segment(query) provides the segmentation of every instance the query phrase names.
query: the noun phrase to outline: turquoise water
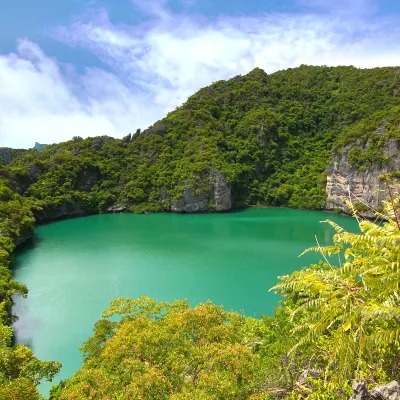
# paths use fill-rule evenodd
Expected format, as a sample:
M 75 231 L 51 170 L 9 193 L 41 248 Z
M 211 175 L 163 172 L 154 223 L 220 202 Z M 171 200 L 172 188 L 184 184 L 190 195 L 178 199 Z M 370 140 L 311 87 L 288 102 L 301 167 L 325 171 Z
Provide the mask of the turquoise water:
M 279 300 L 277 296 L 267 290 L 277 282 L 277 276 L 287 274 L 319 258 L 314 255 L 297 257 L 305 248 L 315 245 L 315 234 L 321 243 L 328 243 L 333 232 L 332 228 L 318 222 L 327 218 L 334 220 L 350 230 L 356 230 L 356 222 L 350 218 L 319 212 L 272 208 L 255 208 L 236 213 L 191 215 L 159 214 L 144 215 L 120 214 L 99 215 L 63 221 L 37 227 L 33 242 L 18 251 L 13 272 L 16 279 L 29 287 L 28 299 L 17 299 L 14 312 L 21 318 L 15 325 L 17 342 L 29 345 L 40 359 L 62 361 L 63 368 L 57 380 L 71 376 L 81 366 L 80 344 L 91 335 L 92 327 L 111 300 L 122 296 L 135 298 L 141 295 L 147 295 L 162 301 L 187 298 L 192 305 L 208 300 L 232 310 L 241 311 L 250 316 L 272 313 Z M 41 390 L 46 391 L 49 386 L 44 385 Z

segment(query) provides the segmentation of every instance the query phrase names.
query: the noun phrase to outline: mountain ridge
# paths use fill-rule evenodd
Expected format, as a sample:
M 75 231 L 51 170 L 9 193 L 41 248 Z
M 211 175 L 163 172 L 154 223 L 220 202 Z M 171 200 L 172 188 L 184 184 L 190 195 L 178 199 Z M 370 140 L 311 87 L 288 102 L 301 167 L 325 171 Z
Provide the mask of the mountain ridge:
M 15 151 L 0 148 L 0 189 L 0 335 L 2 350 L 1 379 L 6 382 L 5 395 L 34 399 L 40 398 L 35 386 L 42 378 L 52 379 L 60 367 L 60 363 L 39 361 L 28 347 L 12 345 L 12 295 L 27 295 L 27 288 L 12 279 L 11 268 L 15 247 L 31 237 L 36 223 L 67 217 L 106 212 L 202 212 L 225 211 L 257 204 L 314 209 L 332 208 L 346 211 L 343 196 L 348 190 L 368 191 L 368 197 L 362 201 L 379 208 L 380 198 L 374 197 L 373 190 L 381 185 L 380 175 L 388 173 L 395 181 L 400 175 L 398 170 L 400 137 L 398 68 L 380 68 L 361 70 L 351 67 L 301 67 L 269 75 L 259 69 L 227 81 L 219 81 L 191 96 L 186 103 L 144 131 L 118 139 L 102 136 L 85 139 L 75 136 L 71 141 L 47 146 L 40 150 Z M 290 324 L 289 311 L 300 296 L 289 287 L 284 294 L 289 298 L 288 309 L 282 307 L 273 318 L 267 321 L 267 328 L 272 334 L 271 351 L 286 357 L 289 343 L 278 340 L 284 337 Z M 315 265 L 286 278 L 296 280 L 299 274 L 318 274 L 337 290 L 337 277 L 330 281 L 329 275 L 337 272 L 328 265 L 321 272 Z M 342 398 L 351 391 L 349 374 L 345 385 L 338 388 L 333 381 L 328 383 L 331 393 Z M 279 380 L 287 373 L 280 357 L 271 358 L 270 372 L 274 375 L 278 370 Z M 351 298 L 366 287 L 352 287 L 360 284 L 359 273 L 342 287 L 349 288 Z M 314 356 L 315 347 L 306 347 L 313 355 L 297 361 L 297 368 L 304 369 Z M 295 384 L 293 376 L 287 379 L 285 393 Z M 344 337 L 352 326 L 346 323 L 343 327 Z M 102 331 L 100 320 L 99 331 L 102 340 L 109 336 Z M 389 375 L 395 376 L 389 366 L 383 365 Z M 380 227 L 376 227 L 382 235 L 388 234 Z M 396 258 L 396 246 L 390 246 Z M 54 390 L 62 391 L 64 383 Z M 330 336 L 323 336 L 329 345 Z M 373 247 L 371 255 L 378 257 Z M 390 364 L 390 357 L 383 360 Z
M 104 137 L 83 139 L 76 137 L 71 141 L 45 147 L 39 152 L 26 151 L 11 162 L 10 168 L 22 169 L 26 185 L 18 191 L 47 205 L 51 212 L 66 204 L 74 204 L 88 212 L 103 212 L 113 208 L 142 212 L 172 211 L 181 212 L 206 212 L 215 210 L 216 192 L 230 193 L 229 198 L 216 209 L 222 211 L 257 204 L 315 209 L 327 209 L 327 174 L 334 154 L 340 154 L 346 146 L 352 147 L 350 160 L 356 169 L 367 169 L 376 164 L 383 173 L 388 162 L 384 155 L 385 142 L 390 139 L 398 143 L 400 136 L 397 118 L 399 102 L 398 68 L 359 69 L 352 67 L 316 67 L 302 66 L 268 75 L 258 67 L 245 76 L 238 76 L 226 81 L 218 81 L 194 94 L 180 107 L 142 132 L 128 135 L 121 140 Z M 386 120 L 387 135 L 377 133 Z M 217 175 L 221 178 L 217 182 L 212 177 Z M 338 209 L 345 211 L 341 204 Z

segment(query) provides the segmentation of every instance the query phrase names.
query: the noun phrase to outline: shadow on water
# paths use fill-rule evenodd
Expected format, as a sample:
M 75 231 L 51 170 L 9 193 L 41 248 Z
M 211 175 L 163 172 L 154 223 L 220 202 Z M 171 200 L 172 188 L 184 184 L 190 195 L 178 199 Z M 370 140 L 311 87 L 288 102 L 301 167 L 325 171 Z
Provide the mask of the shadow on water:
M 41 240 L 36 236 L 33 237 L 22 244 L 18 246 L 17 250 L 18 254 L 23 254 L 29 251 L 38 246 Z
M 16 322 L 14 323 L 14 327 L 15 329 L 14 334 L 12 338 L 12 345 L 21 344 L 26 346 L 33 350 L 33 338 L 31 337 L 20 337 L 17 332 L 18 332 L 17 328 L 15 326 L 18 322 Z
M 13 324 L 14 331 L 12 339 L 12 345 L 21 344 L 33 349 L 33 337 L 28 332 L 26 328 L 30 325 L 28 321 L 24 321 L 24 318 L 20 318 L 19 315 L 23 314 L 23 301 L 22 297 L 17 295 L 13 295 L 12 297 L 14 305 L 12 309 L 14 321 Z M 14 260 L 11 266 L 11 270 L 14 277 L 15 272 L 22 268 L 23 264 L 21 261 L 21 256 L 28 254 L 33 250 L 40 247 L 42 240 L 38 236 L 34 234 L 33 237 L 18 246 L 15 252 Z M 19 334 L 24 331 L 24 335 Z
M 56 380 L 65 379 L 81 367 L 81 355 L 78 350 L 80 344 L 92 335 L 92 327 L 111 300 L 120 297 L 137 297 L 144 295 L 163 301 L 187 298 L 192 306 L 210 299 L 216 304 L 223 304 L 226 309 L 240 311 L 249 316 L 271 315 L 280 298 L 267 290 L 277 283 L 278 276 L 287 274 L 318 261 L 318 255 L 308 254 L 299 260 L 298 256 L 305 248 L 315 245 L 315 234 L 322 244 L 329 244 L 334 230 L 319 221 L 331 218 L 351 232 L 358 226 L 351 218 L 318 212 L 276 208 L 253 207 L 233 212 L 198 215 L 188 214 L 119 215 L 103 214 L 39 226 L 33 239 L 18 248 L 13 269 L 14 278 L 29 286 L 30 293 L 27 299 L 15 298 L 14 313 L 21 317 L 15 324 L 15 342 L 26 344 L 42 359 L 53 359 L 63 363 L 63 369 Z M 49 391 L 44 385 L 40 390 L 44 394 Z
M 28 253 L 37 248 L 40 247 L 42 240 L 38 236 L 34 234 L 32 238 L 28 239 L 27 241 L 23 243 L 18 246 L 15 252 L 14 261 L 11 266 L 11 271 L 14 273 L 21 265 L 19 261 L 21 256 L 23 256 Z

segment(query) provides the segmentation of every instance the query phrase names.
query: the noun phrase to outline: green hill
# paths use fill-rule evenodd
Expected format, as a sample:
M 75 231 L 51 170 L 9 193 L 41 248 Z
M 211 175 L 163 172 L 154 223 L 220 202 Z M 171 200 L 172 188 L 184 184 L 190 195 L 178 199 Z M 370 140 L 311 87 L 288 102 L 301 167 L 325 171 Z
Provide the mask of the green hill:
M 35 221 L 49 220 L 76 215 L 121 210 L 136 212 L 167 211 L 186 212 L 224 211 L 256 204 L 314 209 L 324 209 L 326 205 L 327 168 L 345 147 L 347 160 L 355 170 L 383 171 L 390 158 L 397 157 L 400 140 L 399 68 L 358 69 L 353 67 L 322 67 L 303 66 L 268 75 L 259 69 L 227 81 L 220 81 L 197 92 L 187 102 L 143 132 L 139 131 L 120 140 L 108 137 L 74 138 L 67 142 L 24 151 L 0 149 L 0 398 L 37 399 L 36 384 L 42 378 L 51 378 L 59 368 L 58 363 L 41 363 L 25 346 L 12 346 L 12 294 L 26 295 L 27 289 L 13 280 L 10 270 L 14 248 L 32 235 Z M 330 367 L 334 366 L 329 358 L 333 340 L 340 345 L 335 356 L 346 357 L 344 349 L 348 344 L 352 325 L 372 319 L 363 332 L 354 335 L 361 341 L 379 328 L 383 336 L 387 326 L 394 329 L 396 342 L 386 336 L 385 346 L 363 359 L 356 369 L 380 382 L 399 375 L 391 372 L 392 360 L 399 360 L 398 341 L 398 289 L 398 245 L 398 234 L 393 224 L 383 232 L 377 227 L 370 228 L 373 236 L 378 234 L 386 236 L 373 248 L 374 239 L 369 239 L 371 260 L 382 263 L 378 255 L 386 250 L 392 266 L 391 275 L 380 265 L 378 277 L 368 270 L 361 272 L 370 275 L 371 288 L 362 285 L 357 269 L 345 269 L 345 295 L 351 298 L 363 290 L 362 304 L 371 300 L 372 290 L 385 294 L 381 289 L 389 284 L 382 277 L 390 276 L 391 300 L 381 296 L 380 305 L 395 309 L 374 311 L 375 303 L 364 307 L 365 317 L 349 308 L 349 320 L 343 320 L 343 313 L 337 311 L 325 330 L 310 330 L 321 340 L 311 348 L 306 346 L 297 362 L 296 372 L 311 362 L 312 353 L 319 349 L 314 360 L 318 367 L 330 369 L 326 379 L 333 379 L 330 388 L 331 397 L 317 397 L 324 392 L 323 382 L 317 379 L 315 385 L 320 385 L 315 398 L 342 398 L 350 391 L 351 370 L 356 364 L 346 364 L 348 375 L 339 377 L 345 382 L 339 394 Z M 236 378 L 231 398 L 243 398 L 254 393 L 253 399 L 264 399 L 262 380 L 251 364 L 260 357 L 270 375 L 272 385 L 278 384 L 284 375 L 285 391 L 295 383 L 288 364 L 281 364 L 289 347 L 301 339 L 300 330 L 286 344 L 280 340 L 293 322 L 287 316 L 305 295 L 316 308 L 315 313 L 300 312 L 298 322 L 318 323 L 323 304 L 329 304 L 335 289 L 342 276 L 324 272 L 330 265 L 315 267 L 286 281 L 279 289 L 287 299 L 286 308 L 264 324 L 245 322 L 247 330 L 233 333 L 232 346 L 237 343 L 238 355 L 249 358 L 248 380 L 236 375 L 243 366 L 237 365 L 231 371 Z M 161 375 L 140 359 L 133 362 L 132 368 L 140 368 L 146 379 L 129 389 L 132 396 L 140 396 L 153 379 L 169 394 L 172 389 Z M 93 360 L 98 359 L 104 340 L 117 331 L 117 326 L 102 321 L 86 348 Z M 205 376 L 205 389 L 180 395 L 175 399 L 214 398 L 220 381 L 229 386 L 231 377 Z M 91 359 L 87 359 L 83 373 L 88 370 L 81 384 L 79 373 L 68 389 L 75 397 L 62 398 L 86 398 L 87 379 L 92 379 Z M 258 340 L 259 334 L 269 338 L 259 354 L 248 354 L 249 340 Z M 184 309 L 185 313 L 160 321 L 160 335 L 178 318 L 190 318 L 190 311 Z M 356 237 L 354 260 L 363 252 L 362 242 Z M 119 384 L 101 371 L 97 371 L 100 382 L 104 377 L 121 389 Z M 179 387 L 182 373 L 170 376 Z M 305 288 L 296 279 L 314 280 Z M 384 147 L 390 141 L 393 151 L 389 157 Z M 223 374 L 224 366 L 213 364 L 218 374 Z M 220 340 L 217 334 L 209 343 L 213 346 Z M 212 392 L 207 391 L 207 378 L 212 381 Z M 376 322 L 373 318 L 383 316 L 392 318 Z M 374 369 L 375 361 L 383 359 L 382 363 Z M 217 322 L 214 329 L 226 329 Z M 193 378 L 193 371 L 185 371 L 186 375 Z M 210 307 L 206 312 L 222 312 Z M 195 338 L 189 343 L 196 350 Z M 163 365 L 165 352 L 158 360 Z M 318 296 L 322 287 L 323 303 Z M 384 250 L 385 243 L 395 243 Z M 174 365 L 180 368 L 179 360 L 174 360 Z M 258 350 L 256 342 L 250 352 Z M 253 385 L 253 377 L 257 382 L 257 391 Z M 357 345 L 354 351 L 365 351 Z M 226 362 L 233 362 L 227 353 Z
M 384 162 L 382 147 L 389 136 L 399 138 L 398 125 L 392 116 L 398 116 L 399 96 L 398 68 L 357 69 L 352 67 L 322 67 L 302 66 L 269 75 L 259 69 L 227 81 L 219 81 L 193 95 L 187 102 L 143 132 L 128 136 L 121 140 L 104 137 L 82 139 L 77 137 L 68 142 L 49 146 L 36 153 L 30 152 L 14 161 L 10 166 L 25 182 L 19 190 L 25 195 L 41 201 L 50 214 L 42 217 L 57 216 L 62 208 L 72 210 L 75 206 L 82 212 L 104 211 L 113 206 L 125 208 L 135 212 L 150 211 L 219 211 L 256 204 L 316 209 L 324 209 L 326 202 L 326 172 L 333 150 L 339 151 L 343 145 L 371 139 L 377 143 L 368 154 L 353 151 L 352 162 L 360 167 L 364 163 Z M 372 128 L 389 119 L 392 123 L 387 134 L 381 135 Z

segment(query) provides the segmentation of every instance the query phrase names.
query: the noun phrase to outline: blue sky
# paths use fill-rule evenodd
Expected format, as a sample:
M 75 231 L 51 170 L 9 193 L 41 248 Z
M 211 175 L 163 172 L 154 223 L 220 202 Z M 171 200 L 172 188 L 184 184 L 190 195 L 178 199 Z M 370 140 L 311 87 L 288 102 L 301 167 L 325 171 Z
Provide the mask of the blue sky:
M 354 65 L 360 67 L 400 65 L 400 2 L 391 0 L 180 0 L 42 0 L 35 2 L 31 0 L 0 1 L 0 142 L 0 146 L 31 147 L 35 141 L 49 143 L 67 140 L 76 135 L 84 137 L 104 134 L 120 137 L 139 128 L 145 128 L 184 102 L 186 98 L 200 88 L 220 79 L 227 79 L 238 74 L 245 74 L 255 67 L 260 67 L 271 73 L 277 70 L 304 64 L 323 65 Z
M 139 24 L 150 17 L 128 0 L 101 0 L 95 1 L 73 0 L 41 0 L 37 2 L 30 0 L 17 0 L 12 2 L 8 0 L 3 0 L 0 16 L 0 53 L 13 52 L 18 38 L 26 38 L 39 44 L 46 53 L 56 56 L 60 61 L 71 62 L 78 68 L 83 68 L 88 65 L 100 65 L 99 60 L 88 52 L 69 48 L 52 39 L 51 30 L 56 26 L 65 25 L 86 14 L 101 9 L 106 10 L 111 21 L 116 24 Z M 285 11 L 295 12 L 301 9 L 298 4 L 287 1 L 273 0 L 269 1 L 259 0 L 212 0 L 190 1 L 173 0 L 168 2 L 168 8 L 174 13 L 184 13 L 212 18 L 222 15 L 254 15 L 271 11 Z

